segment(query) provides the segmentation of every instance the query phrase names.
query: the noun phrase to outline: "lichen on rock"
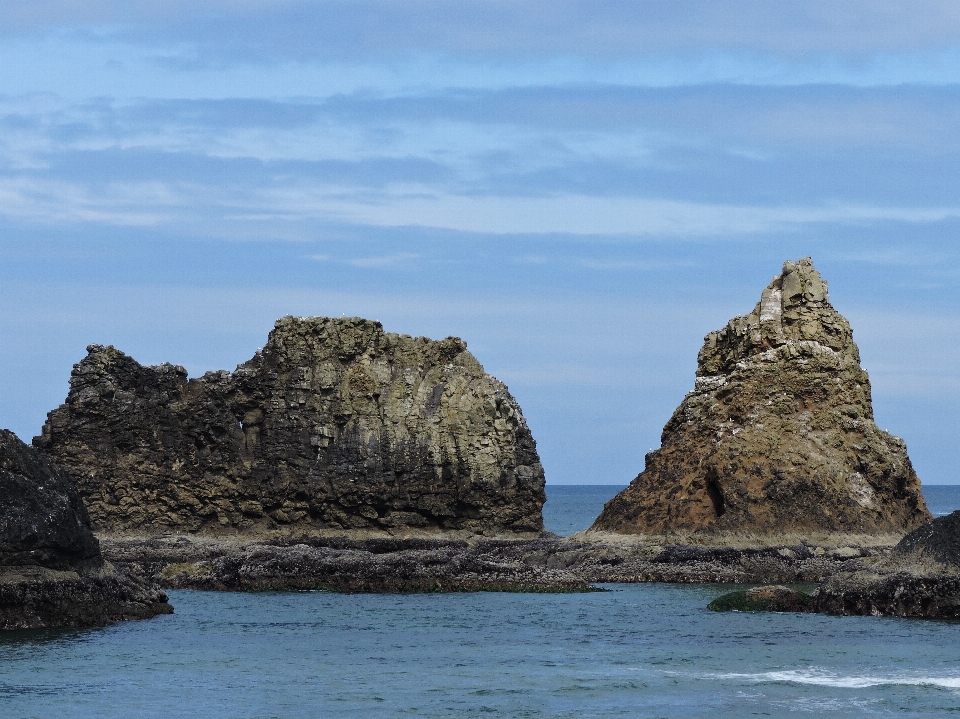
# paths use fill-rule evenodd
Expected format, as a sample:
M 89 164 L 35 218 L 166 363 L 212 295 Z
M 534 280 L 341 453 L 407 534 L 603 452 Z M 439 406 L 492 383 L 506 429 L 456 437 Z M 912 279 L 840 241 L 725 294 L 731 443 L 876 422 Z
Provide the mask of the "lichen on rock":
M 874 422 L 869 378 L 861 366 L 850 324 L 830 303 L 827 286 L 808 258 L 784 264 L 750 314 L 733 318 L 723 329 L 707 334 L 698 357 L 695 388 L 684 399 L 663 430 L 661 448 L 646 455 L 646 468 L 626 489 L 609 502 L 591 529 L 630 534 L 685 532 L 717 533 L 734 532 L 762 535 L 823 533 L 902 534 L 930 520 L 904 441 L 879 429 Z
M 380 323 L 356 318 L 281 318 L 264 347 L 232 373 L 220 370 L 190 380 L 182 366 L 144 366 L 114 348 L 94 345 L 73 371 L 67 402 L 52 412 L 34 445 L 76 475 L 96 529 L 114 532 L 293 533 L 316 530 L 459 530 L 475 533 L 529 533 L 543 530 L 544 476 L 533 438 L 518 404 L 503 384 L 486 373 L 460 338 L 437 341 L 384 332 Z

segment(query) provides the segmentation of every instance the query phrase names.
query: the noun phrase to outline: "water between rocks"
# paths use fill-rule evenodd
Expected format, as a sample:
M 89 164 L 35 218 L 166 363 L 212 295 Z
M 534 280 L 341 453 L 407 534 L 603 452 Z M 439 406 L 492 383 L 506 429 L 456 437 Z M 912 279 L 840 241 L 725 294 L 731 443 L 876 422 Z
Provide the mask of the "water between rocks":
M 610 592 L 572 595 L 472 594 L 424 595 L 341 595 L 318 592 L 243 594 L 170 591 L 177 614 L 95 630 L 10 632 L 0 636 L 0 717 L 203 717 L 208 718 L 339 717 L 723 717 L 805 715 L 839 717 L 930 717 L 960 710 L 960 623 L 815 615 L 711 613 L 704 606 L 728 586 L 609 585 Z M 617 487 L 548 487 L 547 527 L 560 535 L 586 527 Z M 934 515 L 960 508 L 960 487 L 924 489 Z

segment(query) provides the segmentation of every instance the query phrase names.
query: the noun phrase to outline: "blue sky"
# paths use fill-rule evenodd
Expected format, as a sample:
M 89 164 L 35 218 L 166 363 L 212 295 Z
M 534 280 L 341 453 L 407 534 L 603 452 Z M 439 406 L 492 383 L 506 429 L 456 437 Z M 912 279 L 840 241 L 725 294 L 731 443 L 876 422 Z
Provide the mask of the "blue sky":
M 953 2 L 688 1 L 582 2 L 290 2 L 282 0 L 76 2 L 0 4 L 0 424 L 29 440 L 66 393 L 70 369 L 90 342 L 111 343 L 145 363 L 177 362 L 194 374 L 234 366 L 252 356 L 279 315 L 348 315 L 378 318 L 388 330 L 437 337 L 461 335 L 488 370 L 508 383 L 527 414 L 551 483 L 626 483 L 643 468 L 643 454 L 659 444 L 660 429 L 691 384 L 702 335 L 751 308 L 784 260 L 812 254 L 838 309 L 849 317 L 873 386 L 878 424 L 904 438 L 924 483 L 957 483 L 955 437 L 960 426 L 960 249 L 960 5 Z

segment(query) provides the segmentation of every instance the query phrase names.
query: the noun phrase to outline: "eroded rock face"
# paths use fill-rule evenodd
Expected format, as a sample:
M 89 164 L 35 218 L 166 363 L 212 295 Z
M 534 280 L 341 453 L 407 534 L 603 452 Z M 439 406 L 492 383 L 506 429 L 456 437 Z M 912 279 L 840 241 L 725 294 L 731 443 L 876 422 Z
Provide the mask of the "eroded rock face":
M 98 569 L 103 565 L 98 541 L 91 531 L 89 517 L 74 483 L 46 459 L 7 430 L 0 430 L 0 566 L 34 565 L 60 570 L 81 568 Z
M 172 611 L 163 592 L 135 576 L 119 576 L 102 558 L 98 541 L 92 533 L 89 518 L 74 484 L 68 476 L 7 430 L 0 430 L 0 629 L 98 625 L 117 620 L 149 617 Z
M 869 378 L 861 366 L 849 323 L 829 303 L 827 286 L 808 258 L 784 264 L 782 274 L 774 278 L 750 315 L 734 317 L 724 329 L 708 334 L 699 355 L 695 389 L 687 395 L 663 430 L 661 448 L 646 455 L 646 470 L 608 504 L 591 529 L 624 533 L 739 532 L 761 535 L 785 533 L 905 533 L 930 519 L 903 441 L 879 429 L 873 419 Z
M 486 373 L 460 339 L 431 340 L 384 332 L 380 323 L 360 319 L 286 318 L 279 319 L 264 348 L 233 372 L 212 372 L 190 381 L 182 366 L 143 366 L 113 347 L 91 346 L 85 359 L 75 366 L 66 403 L 51 413 L 35 446 L 76 475 L 96 529 L 109 531 L 294 532 L 313 529 L 453 529 L 482 533 L 542 531 L 544 477 L 534 441 L 516 401 L 504 385 Z

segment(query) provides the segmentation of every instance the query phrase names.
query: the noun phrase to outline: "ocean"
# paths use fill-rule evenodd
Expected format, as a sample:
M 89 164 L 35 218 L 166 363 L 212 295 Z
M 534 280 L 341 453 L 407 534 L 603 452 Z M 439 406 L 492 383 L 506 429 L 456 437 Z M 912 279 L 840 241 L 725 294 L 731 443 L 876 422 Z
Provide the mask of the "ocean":
M 728 585 L 604 585 L 610 591 L 584 594 L 522 594 L 346 595 L 322 592 L 259 593 L 253 594 L 170 591 L 176 614 L 99 629 L 6 632 L 0 636 L 0 717 L 230 718 L 357 717 L 742 717 L 746 716 L 935 717 L 960 712 L 960 622 L 780 614 L 711 613 L 704 606 Z M 545 514 L 548 529 L 562 535 L 585 528 L 619 487 L 550 486 Z M 925 487 L 924 492 L 935 515 L 960 508 L 960 487 Z

